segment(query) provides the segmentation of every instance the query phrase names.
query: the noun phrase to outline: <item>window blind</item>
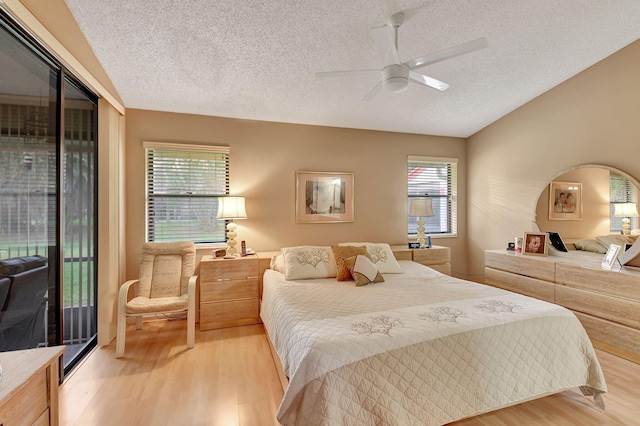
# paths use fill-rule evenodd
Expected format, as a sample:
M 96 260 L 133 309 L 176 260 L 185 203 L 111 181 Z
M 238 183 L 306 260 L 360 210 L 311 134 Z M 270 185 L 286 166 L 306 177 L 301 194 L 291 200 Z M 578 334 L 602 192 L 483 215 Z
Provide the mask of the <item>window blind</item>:
M 146 160 L 146 193 L 147 241 L 153 242 L 190 240 L 199 243 L 225 241 L 225 221 L 216 220 L 219 197 L 228 195 L 229 185 L 229 153 L 227 147 L 215 147 L 145 142 Z
M 425 221 L 425 234 L 455 235 L 457 231 L 457 159 L 451 158 L 439 158 L 415 156 L 408 156 L 408 181 L 407 213 L 409 209 L 409 203 L 412 198 L 431 198 L 434 216 L 421 218 Z M 417 235 L 417 218 L 408 216 L 408 235 Z
M 611 205 L 610 216 L 610 231 L 617 233 L 622 231 L 622 217 L 614 216 L 614 209 L 613 204 L 626 202 L 638 204 L 638 191 L 635 185 L 628 179 L 624 176 L 611 174 L 610 177 L 610 201 Z M 637 229 L 639 222 L 637 217 L 629 217 L 630 221 L 631 229 Z

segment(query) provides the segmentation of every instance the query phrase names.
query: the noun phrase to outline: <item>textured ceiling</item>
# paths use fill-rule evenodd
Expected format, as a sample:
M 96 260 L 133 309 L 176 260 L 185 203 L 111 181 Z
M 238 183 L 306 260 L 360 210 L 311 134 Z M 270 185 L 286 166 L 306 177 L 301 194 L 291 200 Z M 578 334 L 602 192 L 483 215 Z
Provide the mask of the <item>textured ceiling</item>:
M 283 122 L 449 136 L 468 137 L 513 110 L 634 41 L 640 38 L 640 0 L 435 0 L 429 1 L 313 0 L 65 0 L 127 108 L 133 108 Z M 488 48 L 416 70 L 446 82 L 452 87 L 443 92 L 412 84 L 401 94 L 383 91 L 369 102 L 361 100 L 378 81 L 377 75 L 315 78 L 316 71 L 383 68 L 383 59 L 370 37 L 369 29 L 384 25 L 391 14 L 403 10 L 407 17 L 399 32 L 399 54 L 402 62 L 482 37 L 488 39 Z

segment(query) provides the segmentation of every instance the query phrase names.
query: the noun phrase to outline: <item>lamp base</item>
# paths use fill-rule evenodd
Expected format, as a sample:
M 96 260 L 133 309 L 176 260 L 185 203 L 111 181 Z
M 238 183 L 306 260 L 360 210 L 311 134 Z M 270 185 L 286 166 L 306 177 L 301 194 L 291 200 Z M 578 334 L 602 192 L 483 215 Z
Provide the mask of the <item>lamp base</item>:
M 417 221 L 417 226 L 418 224 L 417 231 L 417 236 L 416 240 L 419 244 L 420 248 L 425 245 L 424 224 L 424 220 L 420 217 Z
M 622 221 L 622 233 L 625 235 L 630 235 L 630 219 L 628 218 L 623 218 Z
M 227 243 L 228 247 L 224 258 L 228 259 L 236 257 L 237 249 L 234 247 L 238 244 L 235 239 L 237 235 L 236 231 L 237 225 L 233 221 L 229 221 L 227 225 Z

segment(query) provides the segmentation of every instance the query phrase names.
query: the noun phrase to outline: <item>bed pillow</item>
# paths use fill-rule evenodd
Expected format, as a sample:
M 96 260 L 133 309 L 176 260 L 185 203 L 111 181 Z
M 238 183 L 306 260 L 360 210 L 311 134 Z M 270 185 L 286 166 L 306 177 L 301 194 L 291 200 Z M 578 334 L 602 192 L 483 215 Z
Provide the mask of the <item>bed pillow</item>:
M 278 272 L 285 273 L 284 260 L 284 256 L 281 254 L 272 257 L 270 265 L 270 269 L 274 270 Z
M 352 257 L 359 255 L 369 256 L 366 247 L 362 246 L 331 246 L 335 258 L 336 266 L 336 277 L 337 281 L 344 281 L 353 279 L 350 271 L 345 262 L 346 259 Z
M 355 282 L 356 286 L 363 286 L 371 283 L 382 282 L 385 280 L 384 279 L 373 262 L 365 255 L 357 255 L 345 259 L 345 263 L 350 272 Z
M 630 243 L 628 237 L 622 234 L 611 234 L 609 235 L 601 236 L 597 236 L 596 239 L 601 244 L 607 249 L 611 244 L 615 244 L 621 246 L 623 250 L 626 248 L 626 244 Z
M 284 272 L 286 281 L 287 280 L 318 278 L 327 278 L 336 277 L 336 267 L 333 252 L 330 246 L 299 246 L 295 247 L 287 247 L 281 249 L 284 259 Z
M 582 240 L 578 240 L 573 243 L 576 249 L 576 250 L 580 250 L 593 252 L 598 253 L 605 254 L 607 250 L 601 243 L 594 239 L 586 239 Z
M 369 257 L 377 267 L 380 273 L 403 273 L 402 269 L 397 261 L 389 244 L 385 243 L 378 243 L 363 242 L 359 243 L 340 243 L 339 246 L 366 246 Z

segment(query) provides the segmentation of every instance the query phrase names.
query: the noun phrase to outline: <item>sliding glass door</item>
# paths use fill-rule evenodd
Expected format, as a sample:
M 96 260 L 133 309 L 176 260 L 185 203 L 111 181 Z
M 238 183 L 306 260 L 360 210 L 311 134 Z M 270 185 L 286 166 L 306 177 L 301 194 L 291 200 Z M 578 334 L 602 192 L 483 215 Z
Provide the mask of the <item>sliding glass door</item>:
M 64 358 L 65 370 L 95 341 L 96 329 L 96 187 L 96 163 L 97 98 L 67 74 L 63 66 L 45 52 L 5 15 L 0 12 L 0 351 L 23 349 L 62 344 L 68 345 Z

